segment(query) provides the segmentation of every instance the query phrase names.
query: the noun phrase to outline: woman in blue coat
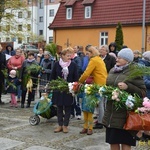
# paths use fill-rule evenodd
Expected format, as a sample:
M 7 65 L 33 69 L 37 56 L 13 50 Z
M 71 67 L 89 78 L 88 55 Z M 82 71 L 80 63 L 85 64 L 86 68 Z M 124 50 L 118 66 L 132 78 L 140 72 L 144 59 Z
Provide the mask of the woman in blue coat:
M 77 66 L 73 61 L 72 63 L 71 58 L 73 50 L 72 48 L 67 48 L 61 51 L 61 57 L 59 61 L 55 63 L 53 69 L 52 68 L 51 80 L 55 80 L 59 78 L 58 77 L 62 78 L 68 82 L 74 82 L 78 81 L 78 75 Z M 54 131 L 55 133 L 63 131 L 65 133 L 69 132 L 68 131 L 69 120 L 71 112 L 71 106 L 73 103 L 74 99 L 72 95 L 66 92 L 55 91 L 53 92 L 53 96 L 52 98 L 53 104 L 57 105 L 57 110 L 58 126 Z M 64 111 L 64 115 L 63 113 Z

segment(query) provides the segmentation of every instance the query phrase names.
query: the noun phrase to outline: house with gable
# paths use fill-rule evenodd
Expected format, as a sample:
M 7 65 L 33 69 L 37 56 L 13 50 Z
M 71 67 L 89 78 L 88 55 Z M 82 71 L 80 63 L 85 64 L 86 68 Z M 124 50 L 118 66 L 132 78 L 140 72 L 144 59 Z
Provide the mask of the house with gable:
M 145 26 L 144 30 L 142 30 L 143 14 L 143 0 L 112 0 L 60 0 L 60 6 L 55 17 L 53 21 L 48 28 L 53 30 L 53 42 L 54 42 L 63 47 L 72 46 L 78 45 L 84 48 L 87 44 L 91 44 L 98 47 L 105 44 L 109 45 L 110 43 L 115 41 L 116 31 L 116 27 L 119 21 L 122 25 L 123 35 L 124 40 L 124 44 L 131 48 L 133 50 L 141 50 L 142 46 L 142 31 L 145 31 L 145 48 L 144 46 L 145 51 L 150 49 L 150 0 L 146 0 L 145 15 Z

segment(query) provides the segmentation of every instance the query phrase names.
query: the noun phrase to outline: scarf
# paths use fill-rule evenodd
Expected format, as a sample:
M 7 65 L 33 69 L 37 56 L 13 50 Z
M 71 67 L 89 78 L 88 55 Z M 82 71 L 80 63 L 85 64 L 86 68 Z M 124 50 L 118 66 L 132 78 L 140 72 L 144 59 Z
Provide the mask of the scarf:
M 69 73 L 68 66 L 70 65 L 71 61 L 71 60 L 67 62 L 64 62 L 60 57 L 59 64 L 62 68 L 62 74 L 64 79 L 67 80 L 68 75 Z
M 124 70 L 129 64 L 127 64 L 123 66 L 119 66 L 115 65 L 114 68 L 114 74 L 116 72 L 120 72 Z
M 27 59 L 28 62 L 32 62 L 36 59 L 34 58 L 32 59 Z

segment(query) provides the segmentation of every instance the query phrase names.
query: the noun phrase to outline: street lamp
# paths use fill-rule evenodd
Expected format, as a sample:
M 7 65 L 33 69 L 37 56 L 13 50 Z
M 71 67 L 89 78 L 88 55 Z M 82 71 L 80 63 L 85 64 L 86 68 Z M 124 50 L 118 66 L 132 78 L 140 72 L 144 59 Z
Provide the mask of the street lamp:
M 143 15 L 142 28 L 142 53 L 146 52 L 145 51 L 145 19 L 146 5 L 146 0 L 143 0 Z

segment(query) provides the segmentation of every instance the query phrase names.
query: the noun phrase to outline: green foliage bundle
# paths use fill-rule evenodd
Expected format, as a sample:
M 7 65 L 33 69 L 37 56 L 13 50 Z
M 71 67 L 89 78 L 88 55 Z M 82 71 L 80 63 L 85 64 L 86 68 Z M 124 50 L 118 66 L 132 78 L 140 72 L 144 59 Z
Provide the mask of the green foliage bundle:
M 63 79 L 59 77 L 57 80 L 53 80 L 48 83 L 48 86 L 50 90 L 57 90 L 61 92 L 65 92 L 63 91 L 68 92 L 69 92 L 68 82 Z
M 45 47 L 46 50 L 50 52 L 52 56 L 56 58 L 57 56 L 57 45 L 54 43 L 49 43 L 51 44 L 47 44 Z

